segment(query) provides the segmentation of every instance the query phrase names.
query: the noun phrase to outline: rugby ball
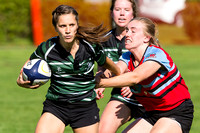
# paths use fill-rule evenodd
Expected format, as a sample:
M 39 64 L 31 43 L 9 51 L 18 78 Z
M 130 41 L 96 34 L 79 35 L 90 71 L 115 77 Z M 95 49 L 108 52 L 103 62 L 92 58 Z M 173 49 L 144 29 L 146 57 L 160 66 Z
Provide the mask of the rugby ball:
M 23 71 L 22 75 L 24 80 L 27 81 L 31 81 L 31 85 L 35 85 L 37 84 L 42 85 L 48 82 L 51 76 L 51 70 L 48 65 L 46 61 L 45 60 L 37 59 L 33 59 L 29 61 L 23 66 Z

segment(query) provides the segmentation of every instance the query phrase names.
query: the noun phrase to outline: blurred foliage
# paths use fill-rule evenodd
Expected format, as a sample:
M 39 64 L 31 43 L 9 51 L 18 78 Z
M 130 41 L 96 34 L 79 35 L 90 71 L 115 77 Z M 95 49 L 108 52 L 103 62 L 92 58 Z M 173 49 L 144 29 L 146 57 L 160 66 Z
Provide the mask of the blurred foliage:
M 200 2 L 187 2 L 186 4 L 186 8 L 184 9 L 182 13 L 184 24 L 184 28 L 186 33 L 190 38 L 192 42 L 200 42 L 200 31 L 199 33 L 200 29 Z
M 19 39 L 27 39 L 32 41 L 31 19 L 30 12 L 30 0 L 0 0 L 0 45 L 3 45 L 5 42 L 10 44 L 14 42 L 16 44 L 21 43 Z M 53 36 L 57 35 L 52 25 L 51 20 L 51 13 L 57 6 L 61 4 L 65 4 L 69 5 L 73 7 L 78 11 L 79 15 L 79 21 L 80 25 L 85 26 L 89 26 L 89 24 L 98 25 L 103 23 L 105 27 L 109 30 L 111 28 L 110 23 L 111 25 L 110 18 L 110 4 L 109 0 L 105 3 L 98 3 L 93 4 L 84 2 L 84 0 L 41 0 L 42 12 L 42 16 L 44 36 L 45 40 Z M 200 0 L 187 0 L 187 4 L 185 9 L 183 12 L 184 27 L 186 34 L 190 37 L 193 42 L 200 42 L 199 36 L 200 36 L 200 8 Z
M 110 28 L 110 11 L 109 9 L 110 5 L 109 1 L 105 3 L 94 4 L 86 2 L 83 1 L 85 0 L 45 0 L 41 0 L 42 8 L 43 23 L 44 39 L 45 40 L 53 36 L 57 35 L 51 22 L 52 22 L 52 11 L 58 6 L 62 4 L 69 5 L 75 8 L 79 14 L 79 25 L 83 26 L 87 26 L 91 25 L 96 26 L 102 24 L 109 30 Z
M 27 38 L 31 39 L 30 16 L 29 0 L 10 0 L 4 1 L 6 0 L 0 0 L 0 42 L 1 42 L 0 44 L 3 44 L 1 43 L 7 41 L 9 42 L 14 40 L 17 38 Z
M 200 0 L 186 0 L 186 2 L 200 2 Z
M 20 39 L 21 38 L 27 38 L 32 41 L 31 21 L 30 10 L 30 0 L 0 0 L 0 45 L 3 45 L 5 43 L 14 42 Z M 73 7 L 78 11 L 79 15 L 79 21 L 80 25 L 86 26 L 90 23 L 96 26 L 102 23 L 105 24 L 103 25 L 109 29 L 110 29 L 110 12 L 109 10 L 110 4 L 108 1 L 107 3 L 95 4 L 83 2 L 85 0 L 41 0 L 43 23 L 44 37 L 45 40 L 57 34 L 56 34 L 51 22 L 51 13 L 58 5 L 63 4 L 67 4 Z

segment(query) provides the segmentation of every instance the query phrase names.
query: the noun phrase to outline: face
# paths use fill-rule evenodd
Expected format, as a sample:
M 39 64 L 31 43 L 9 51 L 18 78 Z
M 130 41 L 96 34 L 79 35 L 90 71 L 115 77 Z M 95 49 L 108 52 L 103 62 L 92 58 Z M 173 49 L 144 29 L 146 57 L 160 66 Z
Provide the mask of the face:
M 136 20 L 134 20 L 130 22 L 126 28 L 126 36 L 125 45 L 126 49 L 131 50 L 129 49 L 134 49 L 144 44 L 145 43 L 147 43 L 149 38 L 145 35 L 143 31 L 144 31 L 144 27 L 143 23 Z
M 70 13 L 71 14 L 64 14 L 60 16 L 59 15 L 58 21 L 56 25 L 56 31 L 58 32 L 60 39 L 61 43 L 65 43 L 64 44 L 68 43 L 72 43 L 74 40 L 75 39 L 78 27 L 78 24 L 76 20 L 74 15 Z
M 127 0 L 116 0 L 115 5 L 114 3 L 114 8 L 112 14 L 113 19 L 115 22 L 117 26 L 121 27 L 125 27 L 130 21 L 133 17 L 133 14 L 132 3 Z

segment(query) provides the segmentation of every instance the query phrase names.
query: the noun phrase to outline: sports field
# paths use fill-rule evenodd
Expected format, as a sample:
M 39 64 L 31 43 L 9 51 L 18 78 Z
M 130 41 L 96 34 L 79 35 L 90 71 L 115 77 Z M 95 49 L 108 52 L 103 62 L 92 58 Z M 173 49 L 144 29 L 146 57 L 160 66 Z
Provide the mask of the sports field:
M 42 109 L 42 103 L 45 98 L 46 90 L 47 92 L 48 83 L 40 88 L 33 90 L 17 87 L 16 80 L 18 75 L 21 67 L 27 59 L 32 52 L 34 51 L 35 47 L 29 46 L 1 46 L 0 49 L 0 84 L 1 88 L 0 93 L 0 133 L 33 133 L 36 125 L 41 113 Z M 191 131 L 191 133 L 199 133 L 200 129 L 199 124 L 200 126 L 200 104 L 199 100 L 200 88 L 200 56 L 199 52 L 200 50 L 200 46 L 187 46 L 169 45 L 164 47 L 168 53 L 169 52 L 171 56 L 174 60 L 182 74 L 182 75 L 185 80 L 187 85 L 188 85 L 195 108 L 194 119 Z M 109 98 L 110 94 L 110 87 L 105 92 L 105 98 L 98 101 L 98 103 L 100 110 L 100 114 L 101 114 Z M 72 133 L 71 127 L 66 127 L 65 133 Z M 117 131 L 119 133 L 124 129 L 126 125 L 124 125 Z

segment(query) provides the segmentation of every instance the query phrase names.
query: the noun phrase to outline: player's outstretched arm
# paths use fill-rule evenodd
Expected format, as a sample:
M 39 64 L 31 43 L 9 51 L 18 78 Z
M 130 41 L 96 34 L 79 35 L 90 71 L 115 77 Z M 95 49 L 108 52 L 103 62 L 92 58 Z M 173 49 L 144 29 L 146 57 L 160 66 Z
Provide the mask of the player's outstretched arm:
M 107 69 L 108 69 L 113 73 L 116 75 L 120 75 L 121 71 L 120 73 L 120 68 L 110 59 L 107 57 L 106 58 L 106 63 L 102 66 Z

